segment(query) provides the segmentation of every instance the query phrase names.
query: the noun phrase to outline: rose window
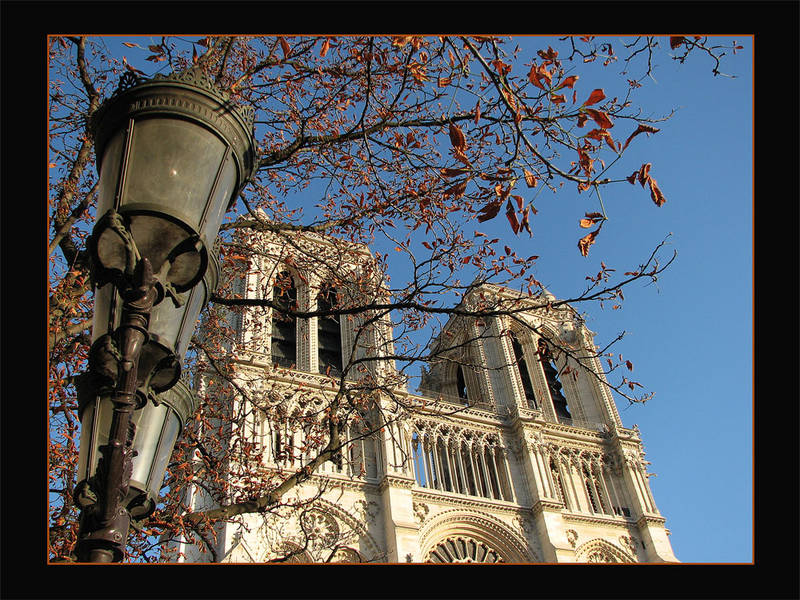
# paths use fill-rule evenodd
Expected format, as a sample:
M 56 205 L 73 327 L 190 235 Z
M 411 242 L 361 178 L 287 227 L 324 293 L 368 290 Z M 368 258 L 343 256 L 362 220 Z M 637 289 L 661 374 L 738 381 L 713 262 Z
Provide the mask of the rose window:
M 337 524 L 333 518 L 320 512 L 312 512 L 303 518 L 303 528 L 309 538 L 315 545 L 328 546 L 334 543 L 339 533 Z
M 495 563 L 504 562 L 499 553 L 484 543 L 473 539 L 458 536 L 460 537 L 450 538 L 439 543 L 434 549 L 430 551 L 426 562 L 437 563 Z

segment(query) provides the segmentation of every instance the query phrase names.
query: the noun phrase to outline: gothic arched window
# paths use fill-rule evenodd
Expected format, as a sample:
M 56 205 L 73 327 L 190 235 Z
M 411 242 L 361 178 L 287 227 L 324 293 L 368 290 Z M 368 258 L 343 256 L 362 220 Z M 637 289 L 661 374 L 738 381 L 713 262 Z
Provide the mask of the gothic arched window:
M 288 272 L 284 271 L 277 276 L 273 289 L 273 302 L 276 306 L 272 311 L 272 331 L 271 348 L 272 362 L 282 367 L 289 368 L 294 368 L 297 362 L 296 349 L 296 332 L 297 326 L 295 317 L 286 314 L 280 310 L 297 310 L 297 291 L 292 278 Z
M 337 376 L 342 374 L 342 364 L 341 331 L 339 317 L 335 315 L 326 315 L 317 317 L 318 335 L 318 368 L 320 373 Z M 321 291 L 317 299 L 317 311 L 328 311 L 333 309 L 337 303 L 337 294 L 334 288 L 325 286 Z
M 562 391 L 562 385 L 559 379 L 559 373 L 552 352 L 548 343 L 541 337 L 538 343 L 538 353 L 555 411 L 558 418 L 571 420 L 572 417 L 568 409 L 567 401 Z
M 463 400 L 468 400 L 468 392 L 465 378 L 464 373 L 464 369 L 463 365 L 458 365 L 457 370 L 457 389 L 458 397 Z
M 533 408 L 537 408 L 537 405 L 529 372 L 524 356 L 523 348 L 516 335 L 512 333 L 511 338 L 514 355 L 518 370 L 521 380 L 525 397 L 529 405 Z

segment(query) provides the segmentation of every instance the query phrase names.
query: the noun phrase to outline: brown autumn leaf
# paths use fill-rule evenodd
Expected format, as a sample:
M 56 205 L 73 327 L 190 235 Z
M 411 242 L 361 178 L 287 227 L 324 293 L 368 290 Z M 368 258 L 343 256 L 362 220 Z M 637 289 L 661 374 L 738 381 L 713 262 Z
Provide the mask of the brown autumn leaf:
M 520 224 L 517 219 L 515 211 L 510 201 L 508 199 L 506 210 L 506 215 L 511 227 L 515 234 L 519 234 L 518 233 L 520 229 Z
M 498 213 L 503 203 L 501 199 L 500 201 L 491 202 L 484 206 L 479 212 L 477 219 L 480 222 L 484 222 L 488 220 L 493 219 Z
M 480 107 L 480 101 L 478 100 L 475 107 L 475 112 L 474 123 L 477 125 L 479 122 L 481 114 Z
M 577 127 L 582 128 L 588 120 L 589 116 L 584 113 L 580 113 L 577 118 Z
M 467 180 L 465 180 L 456 184 L 455 184 L 443 192 L 443 196 L 452 196 L 455 198 L 459 198 L 463 196 L 466 189 L 467 184 Z
M 613 139 L 609 132 L 605 129 L 594 129 L 584 136 L 599 141 L 604 140 L 607 144 L 612 150 L 616 151 Z
M 660 129 L 650 126 L 642 124 L 639 124 L 637 128 L 627 139 L 623 145 L 622 150 L 626 149 L 632 139 L 641 133 L 648 133 L 646 134 L 656 133 L 660 131 Z
M 526 169 L 523 169 L 525 180 L 528 187 L 532 188 L 536 187 L 537 183 L 537 179 L 535 175 L 531 172 Z
M 326 38 L 322 46 L 320 53 L 320 57 L 325 57 L 330 47 L 330 39 Z
M 573 89 L 575 83 L 580 77 L 576 75 L 568 77 L 564 79 L 556 89 L 557 90 L 564 88 L 568 88 Z
M 658 207 L 662 206 L 666 202 L 666 198 L 658 187 L 655 179 L 649 176 L 648 181 L 651 192 L 651 198 Z
M 670 46 L 673 50 L 682 45 L 685 43 L 685 37 L 683 36 L 670 36 Z
M 468 167 L 472 166 L 469 160 L 466 156 L 464 152 L 457 148 L 453 148 L 453 154 L 455 158 L 464 164 Z
M 439 172 L 445 177 L 453 177 L 462 175 L 468 172 L 468 170 L 464 168 L 444 168 Z
M 649 178 L 649 171 L 651 167 L 651 163 L 646 163 L 641 166 L 637 174 L 637 179 L 643 188 L 647 182 Z
M 462 130 L 457 126 L 450 122 L 449 127 L 449 135 L 451 142 L 452 146 L 457 150 L 464 151 L 466 147 L 466 139 L 464 134 Z
M 591 94 L 583 104 L 583 106 L 588 106 L 596 103 L 602 101 L 605 97 L 604 91 L 601 89 L 596 89 L 591 92 Z
M 598 125 L 601 129 L 608 129 L 613 127 L 613 123 L 605 112 L 595 109 L 588 108 L 584 110 Z
M 600 231 L 601 227 L 598 227 L 597 229 L 589 233 L 585 236 L 579 240 L 578 245 L 579 250 L 583 257 L 588 257 L 589 247 L 594 244 L 597 236 Z
M 290 47 L 287 41 L 282 36 L 278 38 L 285 58 L 290 54 Z
M 529 81 L 542 90 L 546 90 L 545 86 L 541 82 L 545 81 L 549 87 L 552 80 L 552 74 L 547 69 L 545 63 L 537 67 L 534 63 L 528 75 Z
M 529 221 L 529 217 L 530 209 L 526 207 L 523 212 L 523 216 L 521 224 L 520 223 L 521 228 L 526 230 L 529 234 L 529 236 L 532 236 L 532 232 Z M 535 215 L 535 209 L 534 212 Z
M 449 85 L 451 82 L 451 78 L 449 77 L 443 77 L 439 76 L 437 80 L 437 86 L 441 88 L 441 87 L 445 87 Z
M 558 104 L 565 103 L 566 99 L 564 95 L 562 94 L 557 95 L 553 94 L 552 96 L 551 94 L 551 100 L 554 104 Z
M 586 218 L 580 219 L 579 224 L 581 228 L 589 228 L 596 224 L 605 220 L 605 218 L 602 213 L 594 212 L 585 213 Z

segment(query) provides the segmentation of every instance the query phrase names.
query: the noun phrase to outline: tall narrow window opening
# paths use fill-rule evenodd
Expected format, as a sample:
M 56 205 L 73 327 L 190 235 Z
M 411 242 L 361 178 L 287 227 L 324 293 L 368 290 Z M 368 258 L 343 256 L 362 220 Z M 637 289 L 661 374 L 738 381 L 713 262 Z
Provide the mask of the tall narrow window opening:
M 537 408 L 537 404 L 534 393 L 532 384 L 525 359 L 522 346 L 516 336 L 512 334 L 511 338 L 513 350 L 517 367 L 521 380 L 525 397 L 530 407 Z
M 567 401 L 562 391 L 562 385 L 559 380 L 558 373 L 550 347 L 544 339 L 539 339 L 538 348 L 539 359 L 541 363 L 553 403 L 557 417 L 561 419 L 571 419 L 572 417 L 568 409 Z
M 336 314 L 317 317 L 318 331 L 318 367 L 320 373 L 338 376 L 342 374 L 342 356 L 340 320 Z M 317 310 L 322 311 L 328 311 L 333 309 L 337 303 L 336 289 L 325 286 L 317 298 Z
M 285 368 L 295 368 L 296 362 L 296 318 L 286 314 L 281 310 L 297 310 L 297 292 L 291 275 L 285 271 L 280 273 L 276 279 L 273 289 L 273 302 L 276 306 L 272 311 L 272 328 L 271 351 L 273 363 Z
M 464 373 L 464 368 L 462 364 L 457 367 L 457 390 L 459 398 L 463 400 L 468 401 L 468 393 Z

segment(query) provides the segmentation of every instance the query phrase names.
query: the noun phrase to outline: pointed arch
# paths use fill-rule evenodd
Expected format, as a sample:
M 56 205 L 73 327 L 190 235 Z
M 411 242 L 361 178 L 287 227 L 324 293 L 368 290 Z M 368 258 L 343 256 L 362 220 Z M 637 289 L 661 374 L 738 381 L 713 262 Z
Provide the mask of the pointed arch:
M 539 558 L 524 538 L 499 519 L 491 515 L 477 514 L 458 509 L 452 509 L 439 514 L 424 525 L 420 532 L 420 560 L 427 562 L 479 562 L 483 559 L 493 562 L 516 563 L 539 562 Z M 455 560 L 447 560 L 448 555 Z M 455 552 L 447 550 L 455 548 Z M 473 548 L 466 546 L 471 543 Z M 481 548 L 485 554 L 480 554 Z
M 322 315 L 317 317 L 317 337 L 318 371 L 323 374 L 328 374 L 335 377 L 341 374 L 343 369 L 342 334 L 340 318 L 338 315 Z M 330 311 L 339 305 L 339 291 L 330 284 L 326 283 L 321 286 L 316 299 L 318 311 Z
M 576 562 L 593 563 L 633 563 L 637 562 L 636 558 L 631 555 L 612 543 L 600 538 L 596 538 L 586 542 L 578 547 L 575 552 L 576 558 Z
M 297 351 L 297 319 L 293 316 L 284 314 L 279 310 L 274 308 L 271 312 L 271 336 L 270 349 L 272 363 L 281 367 L 293 369 L 297 367 L 298 360 Z M 285 310 L 298 310 L 298 288 L 295 277 L 288 269 L 283 269 L 277 273 L 272 283 L 272 302 L 278 307 Z

